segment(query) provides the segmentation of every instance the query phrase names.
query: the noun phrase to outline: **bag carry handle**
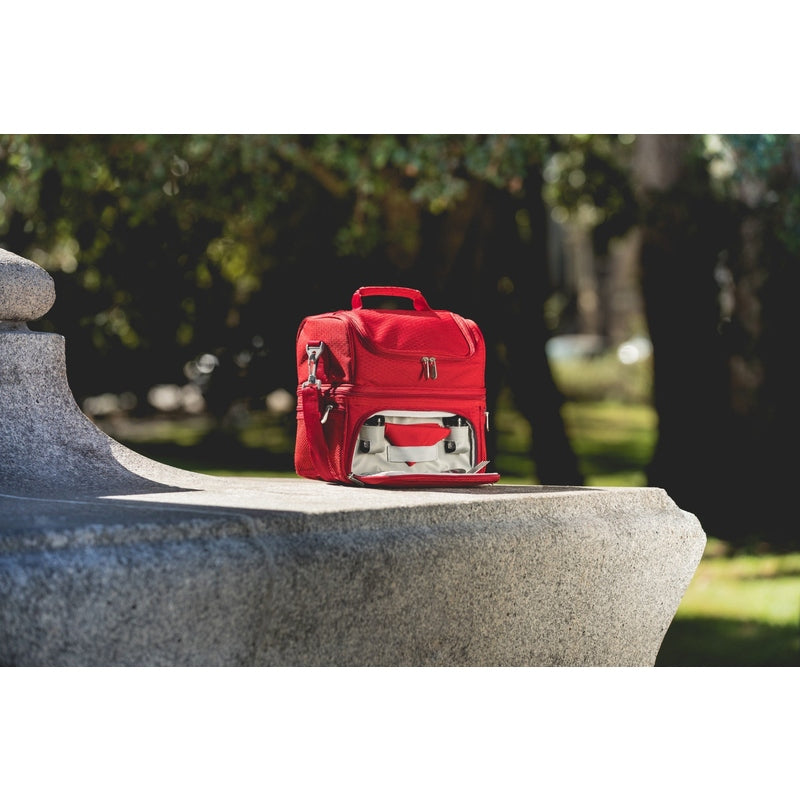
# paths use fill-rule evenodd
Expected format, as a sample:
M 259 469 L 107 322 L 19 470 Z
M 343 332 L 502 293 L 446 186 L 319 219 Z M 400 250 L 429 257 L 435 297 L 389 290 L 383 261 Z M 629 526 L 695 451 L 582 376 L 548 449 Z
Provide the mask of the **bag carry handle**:
M 419 311 L 431 311 L 431 308 L 419 290 L 410 288 L 391 286 L 367 286 L 357 289 L 352 296 L 352 309 L 361 309 L 363 306 L 362 298 L 370 296 L 401 297 L 412 300 L 414 310 Z

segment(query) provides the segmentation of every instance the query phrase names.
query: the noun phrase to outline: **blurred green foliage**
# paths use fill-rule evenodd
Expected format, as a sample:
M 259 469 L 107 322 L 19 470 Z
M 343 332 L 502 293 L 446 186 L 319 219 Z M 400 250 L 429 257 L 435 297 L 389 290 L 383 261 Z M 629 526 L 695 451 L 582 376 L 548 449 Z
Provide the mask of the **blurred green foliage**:
M 63 136 L 0 135 L 0 243 L 48 268 L 56 277 L 59 302 L 44 324 L 68 336 L 76 351 L 97 353 L 104 362 L 104 388 L 131 388 L 146 374 L 151 381 L 177 380 L 184 365 L 204 352 L 226 351 L 241 362 L 266 357 L 276 328 L 263 318 L 270 314 L 293 327 L 307 311 L 316 286 L 323 295 L 330 282 L 313 273 L 298 281 L 292 270 L 313 268 L 315 273 L 344 271 L 348 258 L 365 257 L 382 245 L 402 267 L 420 249 L 420 211 L 442 215 L 465 197 L 470 180 L 478 180 L 506 192 L 520 194 L 528 170 L 538 169 L 551 142 L 544 136 L 362 135 L 121 135 Z M 288 296 L 289 310 L 265 308 L 266 297 L 293 291 L 298 284 L 306 286 L 306 308 Z M 74 364 L 71 372 L 78 395 L 101 390 L 91 371 Z M 274 385 L 287 385 L 287 370 L 272 370 Z
M 601 135 L 46 135 L 4 134 L 0 136 L 0 244 L 33 259 L 56 277 L 58 303 L 42 326 L 67 335 L 75 352 L 97 354 L 104 366 L 102 383 L 95 368 L 70 364 L 75 391 L 80 396 L 105 389 L 135 388 L 146 374 L 152 382 L 178 380 L 184 365 L 206 351 L 255 364 L 270 359 L 269 347 L 278 326 L 263 318 L 266 301 L 281 285 L 291 292 L 298 283 L 293 270 L 314 268 L 306 277 L 307 302 L 332 284 L 317 273 L 333 271 L 347 281 L 355 260 L 362 259 L 364 271 L 380 272 L 379 263 L 393 262 L 395 273 L 409 268 L 430 236 L 424 217 L 458 213 L 474 185 L 484 185 L 512 197 L 525 197 L 528 177 L 544 170 L 546 199 L 559 215 L 589 224 L 605 242 L 631 227 L 636 213 L 623 168 L 633 137 Z M 293 312 L 292 325 L 305 310 L 288 296 L 289 310 L 271 309 L 280 325 Z M 516 216 L 521 235 L 530 237 L 530 216 L 524 208 Z M 287 374 L 271 364 L 261 375 L 275 374 L 274 385 L 286 385 Z M 497 264 L 496 280 L 502 280 L 504 266 Z M 514 291 L 507 277 L 500 291 Z M 243 369 L 234 363 L 228 371 L 237 374 Z
M 286 260 L 301 260 L 284 239 L 290 235 L 299 251 L 305 238 L 332 235 L 334 246 L 328 257 L 364 256 L 385 245 L 401 264 L 420 248 L 420 210 L 437 215 L 453 210 L 466 199 L 472 180 L 513 195 L 523 195 L 527 176 L 546 167 L 546 198 L 563 216 L 576 215 L 608 238 L 625 232 L 634 223 L 634 209 L 622 166 L 633 137 L 516 135 L 48 135 L 0 135 L 0 240 L 59 276 L 60 290 L 78 289 L 87 300 L 70 291 L 71 314 L 80 313 L 79 326 L 90 330 L 92 345 L 103 353 L 174 346 L 202 351 L 234 326 L 269 274 L 286 269 Z M 332 226 L 312 227 L 320 217 L 303 214 L 312 201 L 335 214 Z
M 731 149 L 735 164 L 734 176 L 737 183 L 746 187 L 746 201 L 761 211 L 778 239 L 789 252 L 800 256 L 800 134 L 732 134 L 724 137 L 726 143 Z

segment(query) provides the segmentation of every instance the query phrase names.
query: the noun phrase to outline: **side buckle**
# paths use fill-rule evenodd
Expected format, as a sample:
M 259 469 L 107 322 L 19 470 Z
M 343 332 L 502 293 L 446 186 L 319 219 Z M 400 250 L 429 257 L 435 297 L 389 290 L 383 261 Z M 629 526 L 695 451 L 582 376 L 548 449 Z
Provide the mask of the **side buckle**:
M 309 375 L 307 380 L 302 384 L 302 388 L 312 385 L 318 388 L 322 385 L 320 380 L 316 377 L 316 371 L 318 362 L 326 346 L 320 341 L 318 345 L 306 344 L 306 352 L 308 356 Z

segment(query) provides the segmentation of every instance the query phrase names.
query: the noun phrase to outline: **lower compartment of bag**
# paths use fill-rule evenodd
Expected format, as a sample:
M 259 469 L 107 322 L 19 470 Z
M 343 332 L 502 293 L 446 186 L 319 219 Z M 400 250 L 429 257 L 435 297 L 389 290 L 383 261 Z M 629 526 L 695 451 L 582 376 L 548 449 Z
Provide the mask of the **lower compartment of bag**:
M 351 481 L 367 485 L 446 485 L 472 483 L 490 483 L 499 479 L 499 475 L 483 473 L 488 461 L 477 462 L 478 441 L 473 426 L 465 416 L 448 411 L 391 410 L 385 409 L 372 414 L 361 424 L 352 452 L 349 475 Z

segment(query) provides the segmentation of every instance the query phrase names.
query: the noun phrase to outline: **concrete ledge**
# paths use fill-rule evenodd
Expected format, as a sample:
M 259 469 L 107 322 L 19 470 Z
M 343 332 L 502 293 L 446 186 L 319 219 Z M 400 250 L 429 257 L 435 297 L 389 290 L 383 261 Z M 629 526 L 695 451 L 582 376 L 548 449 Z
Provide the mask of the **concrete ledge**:
M 651 665 L 703 551 L 705 537 L 696 519 L 680 509 L 659 489 L 573 489 L 503 486 L 467 490 L 386 491 L 339 487 L 297 479 L 218 479 L 188 474 L 186 483 L 174 491 L 119 496 L 39 499 L 0 495 L 0 663 L 38 665 Z

